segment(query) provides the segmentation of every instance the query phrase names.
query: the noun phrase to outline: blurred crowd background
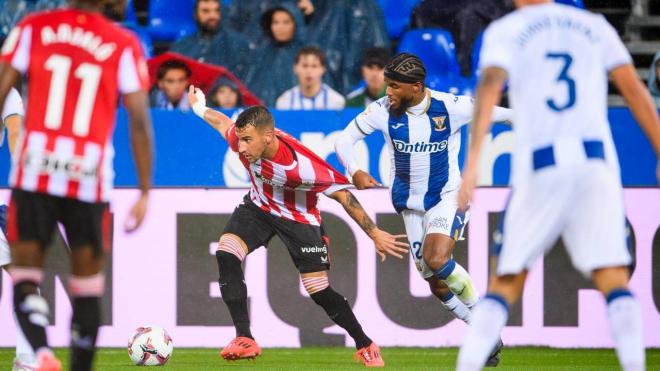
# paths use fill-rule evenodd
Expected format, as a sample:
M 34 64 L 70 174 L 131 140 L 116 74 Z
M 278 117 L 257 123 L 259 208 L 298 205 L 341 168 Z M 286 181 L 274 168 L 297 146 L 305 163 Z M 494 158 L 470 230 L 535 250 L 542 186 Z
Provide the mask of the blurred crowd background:
M 152 78 L 151 107 L 172 110 L 190 110 L 185 94 L 190 83 L 199 86 L 207 93 L 209 105 L 229 110 L 260 103 L 282 110 L 338 110 L 348 107 L 362 107 L 385 95 L 383 69 L 389 58 L 397 52 L 406 51 L 419 55 L 427 66 L 427 85 L 433 89 L 469 95 L 474 91 L 482 32 L 489 23 L 513 10 L 512 0 L 155 0 L 128 0 L 126 14 L 119 16 L 123 25 L 138 35 L 148 58 Z M 641 76 L 647 83 L 653 95 L 660 99 L 660 1 L 640 0 L 557 0 L 561 2 L 601 13 L 615 26 L 626 42 Z M 67 6 L 67 0 L 0 0 L 3 11 L 0 15 L 0 36 L 5 36 L 20 19 L 30 12 Z M 621 99 L 611 86 L 609 99 L 611 105 L 621 105 Z

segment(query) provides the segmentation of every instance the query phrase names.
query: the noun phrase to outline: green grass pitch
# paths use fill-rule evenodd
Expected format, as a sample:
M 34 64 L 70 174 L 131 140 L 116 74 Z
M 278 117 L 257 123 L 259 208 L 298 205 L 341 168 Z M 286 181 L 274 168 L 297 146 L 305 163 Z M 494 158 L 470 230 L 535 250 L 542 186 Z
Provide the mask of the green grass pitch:
M 264 349 L 262 355 L 253 361 L 242 361 L 228 362 L 221 359 L 216 349 L 204 349 L 176 348 L 169 362 L 163 369 L 170 370 L 209 370 L 223 368 L 235 370 L 253 369 L 270 370 L 356 370 L 364 368 L 353 360 L 353 350 L 348 348 L 330 347 L 331 348 L 309 347 L 300 349 L 286 349 L 278 348 Z M 533 347 L 513 347 L 503 349 L 502 360 L 497 371 L 522 370 L 535 370 L 552 371 L 569 370 L 620 370 L 613 349 L 557 349 Z M 457 353 L 457 348 L 382 348 L 387 370 L 453 370 Z M 95 369 L 100 371 L 131 370 L 135 371 L 141 369 L 131 364 L 125 349 L 111 348 L 103 348 L 97 356 Z M 660 370 L 660 349 L 647 350 L 647 360 L 648 370 Z M 14 357 L 14 349 L 0 348 L 0 369 L 7 369 Z M 64 361 L 66 370 L 68 353 L 67 349 L 57 349 L 57 356 Z

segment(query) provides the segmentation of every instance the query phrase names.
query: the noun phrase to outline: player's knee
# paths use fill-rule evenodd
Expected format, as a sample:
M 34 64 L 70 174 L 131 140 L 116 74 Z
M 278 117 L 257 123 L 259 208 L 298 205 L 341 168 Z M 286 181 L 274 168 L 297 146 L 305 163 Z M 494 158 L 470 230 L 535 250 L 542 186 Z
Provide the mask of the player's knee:
M 311 298 L 315 294 L 329 287 L 328 275 L 324 275 L 319 277 L 309 277 L 301 276 L 301 280 L 304 287 L 310 296 Z
M 425 263 L 433 270 L 435 270 L 446 265 L 452 257 L 453 245 L 439 238 L 429 238 L 428 236 L 424 243 L 423 250 L 423 258 Z
M 611 267 L 593 270 L 592 279 L 596 288 L 606 296 L 611 291 L 615 289 L 626 288 L 629 280 L 629 273 L 626 267 Z
M 247 254 L 247 249 L 246 245 L 242 239 L 236 235 L 225 233 L 220 238 L 218 246 L 217 252 L 224 252 L 230 254 L 234 256 L 241 262 L 244 260 Z
M 444 266 L 448 263 L 451 258 L 451 254 L 447 255 L 438 249 L 434 250 L 435 249 L 425 249 L 423 256 L 424 261 L 428 267 L 430 267 L 433 271 Z

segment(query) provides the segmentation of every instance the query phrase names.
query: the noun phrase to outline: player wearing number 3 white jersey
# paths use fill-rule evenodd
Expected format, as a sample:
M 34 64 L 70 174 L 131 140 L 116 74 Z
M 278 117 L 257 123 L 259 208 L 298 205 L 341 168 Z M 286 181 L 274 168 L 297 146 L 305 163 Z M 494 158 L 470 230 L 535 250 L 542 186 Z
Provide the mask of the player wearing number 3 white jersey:
M 575 267 L 594 282 L 595 287 L 606 297 L 608 318 L 618 358 L 625 371 L 645 370 L 645 360 L 640 307 L 628 288 L 630 255 L 626 247 L 623 200 L 618 163 L 607 118 L 607 88 L 608 74 L 629 105 L 635 117 L 650 140 L 656 153 L 660 155 L 660 121 L 650 96 L 637 77 L 630 56 L 615 31 L 601 15 L 544 0 L 516 0 L 518 10 L 491 24 L 486 31 L 480 60 L 481 78 L 477 94 L 472 140 L 459 197 L 460 207 L 466 207 L 476 183 L 478 156 L 490 126 L 490 113 L 500 97 L 500 91 L 508 77 L 509 98 L 514 111 L 516 142 L 513 158 L 512 194 L 503 220 L 503 234 L 495 278 L 491 281 L 488 294 L 474 311 L 473 320 L 458 357 L 458 371 L 478 370 L 482 367 L 508 318 L 508 309 L 520 296 L 528 270 L 561 236 Z

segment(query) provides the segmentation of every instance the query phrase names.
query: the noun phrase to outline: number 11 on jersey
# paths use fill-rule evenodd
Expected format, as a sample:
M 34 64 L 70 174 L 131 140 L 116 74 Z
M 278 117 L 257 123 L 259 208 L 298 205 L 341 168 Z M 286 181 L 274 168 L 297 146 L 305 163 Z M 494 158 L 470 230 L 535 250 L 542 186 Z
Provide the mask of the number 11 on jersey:
M 54 54 L 48 58 L 45 64 L 45 69 L 52 72 L 45 118 L 45 125 L 47 129 L 57 130 L 62 126 L 62 122 L 65 99 L 67 92 L 67 88 L 72 62 L 70 57 Z M 81 88 L 76 102 L 76 106 L 73 121 L 73 134 L 80 137 L 86 137 L 89 132 L 92 111 L 97 94 L 102 71 L 100 66 L 88 63 L 81 63 L 75 71 L 74 76 L 81 81 Z

